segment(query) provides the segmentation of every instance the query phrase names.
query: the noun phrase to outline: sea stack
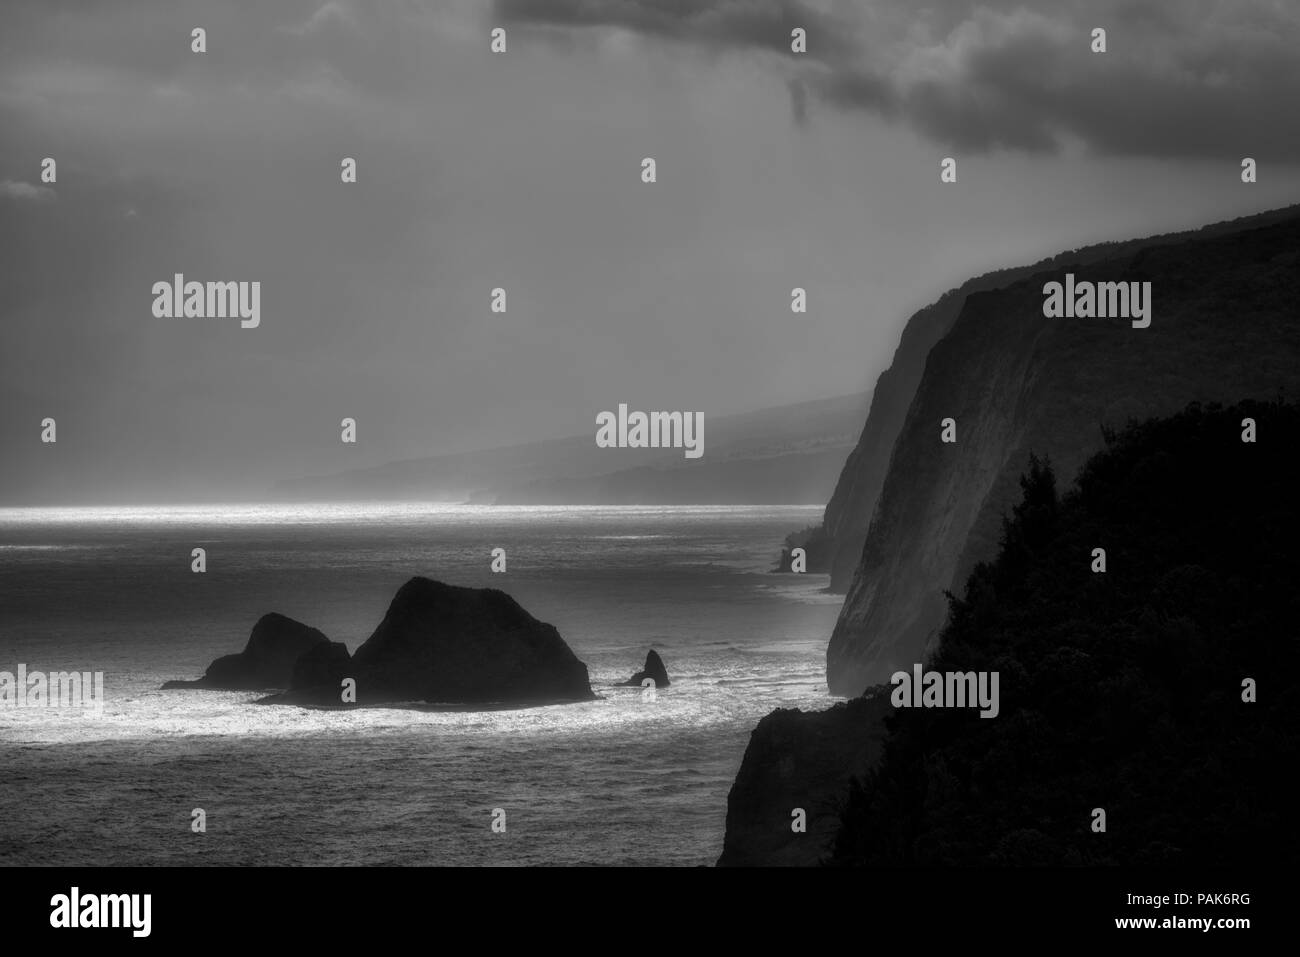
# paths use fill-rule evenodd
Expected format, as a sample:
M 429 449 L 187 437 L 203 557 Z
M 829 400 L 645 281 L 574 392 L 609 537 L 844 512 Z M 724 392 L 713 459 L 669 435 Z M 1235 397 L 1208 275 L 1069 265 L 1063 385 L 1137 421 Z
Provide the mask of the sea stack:
M 622 683 L 622 686 L 641 686 L 645 678 L 652 679 L 656 688 L 668 687 L 670 683 L 664 664 L 657 652 L 652 649 L 647 653 L 643 669 L 634 674 L 630 679 Z
M 319 649 L 301 662 L 288 693 L 274 697 L 270 702 L 329 705 L 365 705 L 406 702 L 440 705 L 541 705 L 594 699 L 587 670 L 552 625 L 537 620 L 503 591 L 455 586 L 416 576 L 399 589 L 379 626 L 349 660 L 344 649 Z M 345 678 L 355 681 L 355 701 L 345 700 L 340 691 Z

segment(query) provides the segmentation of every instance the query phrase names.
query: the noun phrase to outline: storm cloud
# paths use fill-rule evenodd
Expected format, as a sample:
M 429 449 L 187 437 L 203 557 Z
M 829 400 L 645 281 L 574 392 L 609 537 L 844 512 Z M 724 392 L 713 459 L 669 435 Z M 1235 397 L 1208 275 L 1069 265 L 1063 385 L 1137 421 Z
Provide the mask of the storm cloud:
M 1300 128 L 1293 105 L 1300 100 L 1300 5 L 1266 0 L 1203 0 L 1158 6 L 1123 0 L 1052 0 L 1036 3 L 888 0 L 867 4 L 816 5 L 795 0 L 684 0 L 498 0 L 497 13 L 506 23 L 557 30 L 618 29 L 719 54 L 754 54 L 785 73 L 795 120 L 807 121 L 816 105 L 840 111 L 864 111 L 904 122 L 934 142 L 966 152 L 1008 148 L 1033 152 L 1054 151 L 1075 142 L 1097 154 L 1165 157 L 1229 155 L 1245 150 L 1287 160 L 1300 159 Z M 808 53 L 804 58 L 790 52 L 790 31 L 797 26 L 808 30 Z M 1092 29 L 1106 30 L 1106 53 L 1092 52 Z

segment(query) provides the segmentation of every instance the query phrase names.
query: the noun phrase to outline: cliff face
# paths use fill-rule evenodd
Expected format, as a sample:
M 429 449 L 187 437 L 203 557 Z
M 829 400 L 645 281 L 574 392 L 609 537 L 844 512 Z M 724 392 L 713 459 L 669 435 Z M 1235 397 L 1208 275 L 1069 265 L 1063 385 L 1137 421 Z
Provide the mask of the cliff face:
M 826 538 L 832 591 L 844 592 L 850 583 L 864 544 L 870 519 L 883 482 L 891 452 L 924 367 L 925 357 L 936 342 L 951 328 L 967 295 L 985 280 L 994 281 L 991 277 L 981 277 L 945 294 L 939 301 L 919 311 L 909 319 L 891 365 L 877 380 L 867 420 L 857 445 L 848 457 L 825 511 L 822 527 Z
M 1069 483 L 1084 460 L 1102 446 L 1102 427 L 1122 427 L 1129 419 L 1170 415 L 1191 403 L 1300 395 L 1300 208 L 1196 232 L 1109 248 L 1113 254 L 1100 259 L 1057 257 L 1052 268 L 1002 289 L 968 295 L 950 331 L 932 348 L 884 473 L 870 528 L 827 653 L 828 685 L 835 694 L 853 695 L 920 660 L 946 616 L 945 590 L 957 591 L 977 562 L 991 557 L 997 546 L 1002 518 L 1018 496 L 1018 478 L 1032 453 L 1049 457 L 1061 481 Z M 1153 310 L 1150 328 L 1136 329 L 1123 319 L 1044 318 L 1043 283 L 1062 280 L 1068 271 L 1079 281 L 1151 281 Z M 865 503 L 880 451 L 862 445 L 846 467 L 845 479 Z M 957 442 L 940 442 L 941 420 L 956 419 Z
M 820 535 L 815 538 L 816 555 L 809 549 L 810 566 L 829 567 L 831 592 L 846 592 L 860 563 L 868 531 L 889 467 L 891 455 L 924 372 L 928 353 L 952 329 L 970 294 L 1001 288 L 1048 270 L 1064 271 L 1067 266 L 1125 257 L 1147 247 L 1236 232 L 1248 225 L 1259 226 L 1287 219 L 1295 210 L 1280 210 L 1182 233 L 1094 245 L 1055 256 L 1031 265 L 993 272 L 970 280 L 944 294 L 938 301 L 918 311 L 908 320 L 890 367 L 879 376 L 872 397 L 868 416 L 857 445 L 848 456 L 825 511 Z

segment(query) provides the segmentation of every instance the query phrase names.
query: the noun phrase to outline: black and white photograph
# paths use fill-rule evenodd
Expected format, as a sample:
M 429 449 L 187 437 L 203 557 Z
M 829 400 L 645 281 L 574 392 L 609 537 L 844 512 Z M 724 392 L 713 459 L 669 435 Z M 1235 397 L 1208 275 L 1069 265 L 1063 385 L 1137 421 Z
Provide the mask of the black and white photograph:
M 1300 759 L 1300 2 L 1263 0 L 3 0 L 0 25 L 0 876 L 28 894 L 0 905 L 5 923 L 50 941 L 193 942 L 217 913 L 284 916 L 396 884 L 490 889 L 605 911 L 638 937 L 674 926 L 674 900 L 714 898 L 711 913 L 752 924 L 763 887 L 798 896 L 812 924 L 825 888 L 868 907 L 875 928 L 931 920 L 936 899 L 958 897 L 1008 943 L 1053 909 L 1052 937 L 1251 946 L 1265 881 L 1300 864 L 1300 837 L 1284 783 Z M 314 937 L 247 925 L 240 933 L 307 945 Z M 603 887 L 619 903 L 597 908 L 580 886 Z M 211 913 L 180 906 L 202 887 Z

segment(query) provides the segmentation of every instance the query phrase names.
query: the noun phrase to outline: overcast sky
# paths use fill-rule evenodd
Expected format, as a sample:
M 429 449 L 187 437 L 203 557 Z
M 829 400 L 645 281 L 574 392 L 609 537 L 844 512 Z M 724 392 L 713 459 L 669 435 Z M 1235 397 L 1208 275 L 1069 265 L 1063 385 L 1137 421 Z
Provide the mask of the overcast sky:
M 970 276 L 1086 244 L 1203 224 L 1300 201 L 1300 5 L 1290 0 L 1184 0 L 1180 3 L 740 0 L 276 1 L 6 0 L 0 15 L 0 503 L 222 499 L 256 495 L 276 479 L 424 455 L 592 432 L 601 409 L 690 410 L 712 416 L 869 389 L 890 359 L 907 315 Z M 154 318 L 151 287 L 179 272 L 193 280 L 261 281 L 261 327 L 243 330 L 234 320 Z M 790 314 L 791 287 L 808 288 L 808 315 Z M 1240 183 L 1241 157 L 1259 160 L 1259 183 Z M 358 445 L 338 441 L 343 416 L 358 420 Z M 58 419 L 58 445 L 39 443 L 43 417 Z M 941 157 L 958 159 L 958 183 L 939 182 Z M 808 53 L 789 53 L 792 28 L 808 30 Z M 357 158 L 358 183 L 340 183 L 342 157 Z M 489 312 L 492 287 L 507 289 L 507 313 Z M 1107 28 L 1107 53 L 1089 52 L 1094 26 Z M 658 183 L 641 183 L 641 159 L 656 158 Z M 190 52 L 192 28 L 207 29 L 207 53 Z M 41 160 L 57 159 L 57 183 L 41 184 Z M 506 28 L 507 53 L 491 53 L 489 32 Z

